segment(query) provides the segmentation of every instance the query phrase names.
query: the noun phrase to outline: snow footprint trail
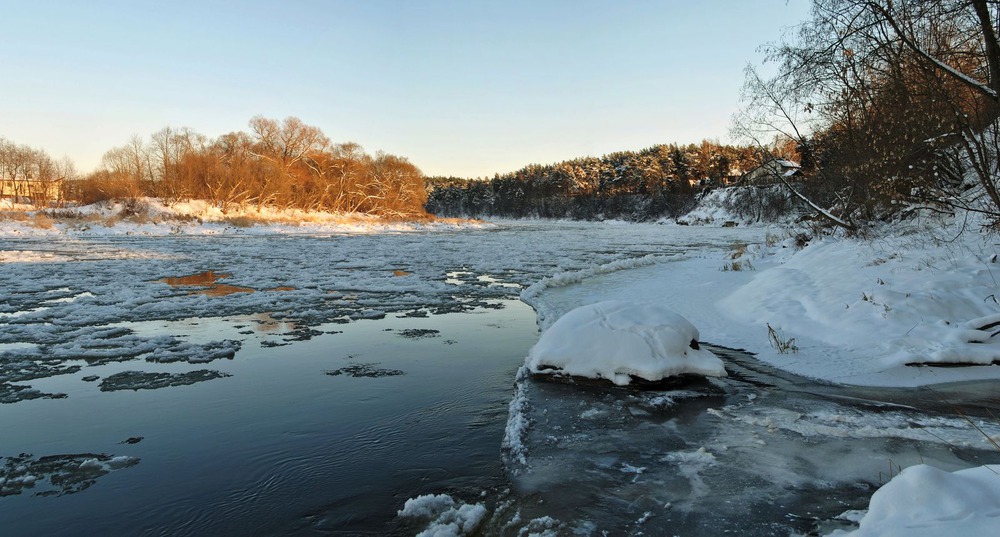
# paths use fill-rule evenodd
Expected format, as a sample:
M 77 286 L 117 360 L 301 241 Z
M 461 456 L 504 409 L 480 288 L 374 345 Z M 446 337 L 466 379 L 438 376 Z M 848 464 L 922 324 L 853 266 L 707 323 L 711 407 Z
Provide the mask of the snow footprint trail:
M 927 404 L 927 394 L 904 390 L 887 390 L 885 400 L 871 399 L 873 391 L 822 384 L 771 369 L 741 352 L 710 346 L 725 361 L 731 377 L 698 381 L 675 391 L 640 391 L 616 387 L 547 382 L 525 375 L 519 375 L 505 443 L 504 462 L 513 485 L 515 510 L 523 520 L 551 517 L 569 531 L 663 534 L 714 534 L 767 535 L 810 532 L 841 527 L 834 519 L 846 510 L 864 508 L 871 493 L 901 467 L 922 463 L 952 470 L 996 460 L 997 453 L 966 420 L 941 404 Z M 991 434 L 1000 434 L 1000 425 L 978 421 Z M 972 415 L 985 413 L 983 407 L 968 407 Z

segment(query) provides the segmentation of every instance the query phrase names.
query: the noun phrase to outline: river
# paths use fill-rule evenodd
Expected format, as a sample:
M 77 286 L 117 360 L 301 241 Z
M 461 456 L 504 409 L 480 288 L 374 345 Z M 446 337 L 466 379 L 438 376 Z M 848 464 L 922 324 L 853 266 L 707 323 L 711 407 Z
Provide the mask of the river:
M 713 255 L 737 242 L 761 241 L 764 230 L 557 222 L 514 222 L 481 229 L 375 234 L 244 234 L 150 237 L 91 234 L 0 240 L 8 261 L 0 265 L 0 520 L 4 535 L 255 535 L 414 534 L 428 522 L 396 517 L 407 498 L 446 493 L 460 503 L 485 505 L 489 513 L 480 531 L 488 535 L 515 535 L 524 530 L 562 534 L 715 533 L 752 526 L 760 532 L 808 531 L 846 509 L 862 506 L 883 473 L 920 457 L 952 467 L 972 466 L 991 454 L 913 436 L 914 429 L 929 429 L 952 441 L 970 430 L 938 404 L 918 405 L 908 393 L 887 396 L 820 385 L 762 368 L 747 354 L 722 349 L 731 378 L 656 392 L 516 381 L 534 425 L 523 440 L 529 448 L 523 464 L 501 452 L 517 370 L 537 336 L 535 313 L 516 297 L 526 287 L 556 273 L 577 273 L 641 258 L 655 264 L 677 256 Z M 573 287 L 550 291 L 550 303 L 570 306 Z M 601 278 L 628 278 L 626 269 Z M 593 277 L 574 286 L 597 285 Z

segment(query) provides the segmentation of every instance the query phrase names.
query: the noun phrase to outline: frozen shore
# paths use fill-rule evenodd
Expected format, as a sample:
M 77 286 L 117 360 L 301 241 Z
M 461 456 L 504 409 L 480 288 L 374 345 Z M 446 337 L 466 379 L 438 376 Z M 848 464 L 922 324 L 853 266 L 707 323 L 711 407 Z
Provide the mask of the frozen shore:
M 807 238 L 776 229 L 769 232 L 765 244 L 735 245 L 727 256 L 688 256 L 665 261 L 637 260 L 630 270 L 618 271 L 619 266 L 552 275 L 524 291 L 521 298 L 536 309 L 543 330 L 579 306 L 610 300 L 655 304 L 674 309 L 697 326 L 704 342 L 747 350 L 769 365 L 805 377 L 841 384 L 889 388 L 915 388 L 946 383 L 1000 379 L 1000 265 L 995 237 L 978 232 L 976 217 L 964 215 L 954 219 L 934 218 L 904 222 L 867 239 L 831 235 Z M 995 527 L 1000 509 L 1000 480 L 994 467 L 986 465 L 949 473 L 925 464 L 913 464 L 876 492 L 867 511 L 843 514 L 861 525 L 856 531 L 835 530 L 834 535 L 900 535 L 981 534 L 984 528 Z M 507 446 L 524 463 L 527 448 L 517 442 L 528 426 L 529 401 L 520 387 L 512 404 Z M 982 445 L 997 445 L 998 437 L 980 428 Z M 977 494 L 955 493 L 973 486 Z

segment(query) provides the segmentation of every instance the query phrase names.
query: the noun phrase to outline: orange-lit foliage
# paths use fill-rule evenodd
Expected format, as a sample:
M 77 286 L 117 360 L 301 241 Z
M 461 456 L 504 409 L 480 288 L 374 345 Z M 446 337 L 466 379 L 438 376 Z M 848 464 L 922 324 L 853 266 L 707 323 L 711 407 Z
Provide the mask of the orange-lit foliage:
M 293 117 L 279 121 L 256 116 L 250 122 L 251 132 L 232 132 L 212 140 L 187 129 L 164 129 L 152 135 L 149 144 L 135 137 L 128 144 L 108 151 L 103 160 L 104 168 L 88 176 L 80 185 L 81 201 L 144 196 L 160 197 L 168 201 L 195 199 L 207 200 L 225 211 L 239 207 L 269 207 L 324 211 L 361 212 L 383 216 L 408 218 L 425 216 L 423 205 L 426 199 L 422 172 L 405 158 L 381 153 L 371 156 L 354 143 L 332 144 L 320 130 Z
M 40 207 L 44 207 L 61 201 L 60 182 L 73 173 L 71 165 L 56 162 L 44 151 L 17 144 L 0 137 L 0 198 L 11 198 L 20 203 L 30 203 Z

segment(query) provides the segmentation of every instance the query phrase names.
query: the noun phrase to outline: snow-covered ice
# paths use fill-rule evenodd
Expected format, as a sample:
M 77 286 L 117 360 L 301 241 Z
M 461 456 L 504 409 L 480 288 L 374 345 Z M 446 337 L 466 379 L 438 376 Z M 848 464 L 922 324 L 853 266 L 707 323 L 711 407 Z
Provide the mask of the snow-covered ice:
M 565 375 L 605 379 L 619 385 L 628 385 L 635 376 L 648 381 L 658 381 L 668 377 L 683 375 L 724 376 L 725 370 L 722 361 L 709 351 L 698 346 L 698 330 L 688 321 L 669 308 L 656 304 L 619 301 L 605 301 L 598 303 L 581 306 L 567 313 L 546 330 L 529 353 L 526 363 L 532 373 L 547 375 Z
M 730 254 L 674 257 L 632 267 L 625 271 L 589 272 L 577 282 L 567 276 L 524 298 L 539 311 L 543 330 L 575 307 L 607 300 L 637 301 L 667 304 L 697 327 L 704 342 L 752 351 L 761 361 L 806 377 L 853 385 L 910 387 L 960 381 L 1000 378 L 1000 341 L 994 323 L 1000 310 L 1000 264 L 995 262 L 998 251 L 989 236 L 974 232 L 960 233 L 967 222 L 944 219 L 931 219 L 917 223 L 901 224 L 881 238 L 869 240 L 834 236 L 813 237 L 804 248 L 787 231 L 769 230 L 766 242 L 734 244 Z M 774 344 L 769 327 L 783 343 L 794 339 L 794 349 L 784 352 Z M 751 262 L 740 270 L 726 270 L 734 260 Z M 973 367 L 931 367 L 935 365 L 965 364 Z

